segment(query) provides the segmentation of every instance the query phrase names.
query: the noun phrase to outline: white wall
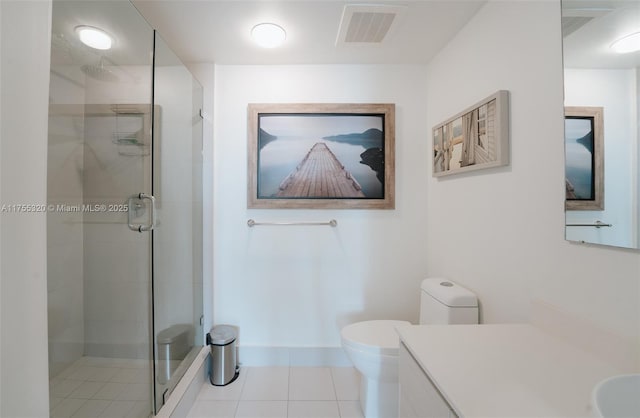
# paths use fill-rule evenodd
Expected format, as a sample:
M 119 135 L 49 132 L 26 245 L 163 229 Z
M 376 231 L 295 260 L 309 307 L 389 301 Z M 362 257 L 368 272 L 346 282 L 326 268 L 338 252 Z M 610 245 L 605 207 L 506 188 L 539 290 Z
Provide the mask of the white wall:
M 492 323 L 528 321 L 531 299 L 540 299 L 573 314 L 624 335 L 638 338 L 640 334 L 640 254 L 636 251 L 572 244 L 564 240 L 563 96 L 560 21 L 560 5 L 558 1 L 538 1 L 516 2 L 489 2 L 428 66 L 428 126 L 432 126 L 499 89 L 511 91 L 511 164 L 507 167 L 440 179 L 428 178 L 428 189 L 426 250 L 429 276 L 444 275 L 476 291 L 481 301 L 483 321 Z
M 49 79 L 49 58 L 51 11 L 51 1 L 1 1 L 0 5 L 1 27 L 1 121 L 0 125 L 1 147 L 1 204 L 46 204 L 47 137 L 47 95 Z M 29 214 L 2 212 L 0 216 L 1 224 L 1 282 L 0 417 L 48 417 L 47 330 L 46 235 L 46 215 L 42 212 Z
M 636 224 L 634 229 L 635 233 L 634 238 L 636 242 L 640 242 L 640 142 L 640 118 L 640 67 L 636 67 L 635 71 L 636 75 L 636 105 L 635 103 L 636 112 L 635 119 L 637 124 L 636 137 L 638 140 L 635 151 L 636 161 L 638 165 L 635 179 L 632 179 L 632 184 L 635 185 L 634 189 L 636 198 L 635 202 L 636 220 Z
M 418 321 L 419 283 L 426 273 L 425 240 L 426 171 L 427 145 L 425 66 L 228 66 L 218 65 L 215 70 L 214 181 L 214 322 L 239 325 L 241 346 L 339 347 L 339 331 L 345 324 L 364 319 L 401 319 Z M 388 102 L 396 104 L 396 210 L 248 210 L 246 201 L 247 167 L 247 104 L 262 102 L 286 103 L 313 102 Z M 259 221 L 338 220 L 337 228 L 311 226 L 247 228 L 249 217 Z
M 607 228 L 577 227 L 567 228 L 566 238 L 573 241 L 582 241 L 634 248 L 637 244 L 633 231 L 637 224 L 636 216 L 637 184 L 633 180 L 637 170 L 636 149 L 637 145 L 636 96 L 636 69 L 605 70 L 601 69 L 565 69 L 564 78 L 565 106 L 586 106 L 603 107 L 604 151 L 604 211 L 567 211 L 567 223 L 593 223 L 596 219 L 613 225 Z

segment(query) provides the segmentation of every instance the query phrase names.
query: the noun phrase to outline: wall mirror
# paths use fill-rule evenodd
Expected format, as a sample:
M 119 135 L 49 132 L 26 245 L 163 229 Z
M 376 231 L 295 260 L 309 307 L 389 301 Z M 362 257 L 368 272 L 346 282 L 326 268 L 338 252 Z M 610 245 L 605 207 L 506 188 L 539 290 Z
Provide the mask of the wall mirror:
M 640 117 L 640 51 L 629 51 L 634 45 L 640 49 L 640 39 L 632 39 L 634 34 L 640 37 L 640 0 L 615 1 L 581 0 L 562 0 L 562 17 L 565 117 L 565 147 L 566 219 L 565 236 L 566 240 L 635 249 L 640 248 L 640 173 L 639 166 L 640 154 L 638 121 Z

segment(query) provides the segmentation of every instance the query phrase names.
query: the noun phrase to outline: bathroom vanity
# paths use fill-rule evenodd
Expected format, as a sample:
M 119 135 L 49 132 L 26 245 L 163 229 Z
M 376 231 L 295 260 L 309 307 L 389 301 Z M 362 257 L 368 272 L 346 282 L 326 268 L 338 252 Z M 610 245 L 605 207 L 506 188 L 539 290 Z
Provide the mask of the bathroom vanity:
M 487 324 L 483 325 L 419 325 L 397 328 L 401 341 L 399 357 L 400 417 L 545 417 L 559 416 L 568 417 L 584 417 L 590 415 L 590 395 L 594 386 L 602 379 L 624 371 L 594 354 L 530 324 Z
M 400 392 L 399 395 L 399 416 L 403 418 L 442 417 L 457 417 L 449 405 L 415 359 L 409 352 L 404 343 L 400 344 L 399 359 Z

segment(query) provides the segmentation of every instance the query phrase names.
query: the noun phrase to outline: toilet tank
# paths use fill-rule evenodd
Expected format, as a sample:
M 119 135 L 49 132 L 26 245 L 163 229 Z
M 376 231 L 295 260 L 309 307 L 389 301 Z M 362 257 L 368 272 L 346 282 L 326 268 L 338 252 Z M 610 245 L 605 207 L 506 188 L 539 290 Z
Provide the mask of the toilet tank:
M 478 301 L 476 295 L 467 289 L 449 280 L 441 278 L 429 278 L 422 281 L 421 290 L 420 324 L 478 324 Z

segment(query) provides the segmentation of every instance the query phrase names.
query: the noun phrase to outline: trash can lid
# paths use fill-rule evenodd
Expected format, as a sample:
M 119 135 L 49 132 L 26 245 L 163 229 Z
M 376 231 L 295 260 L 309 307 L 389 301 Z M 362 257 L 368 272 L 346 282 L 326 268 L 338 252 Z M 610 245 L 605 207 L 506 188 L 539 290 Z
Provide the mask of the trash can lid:
M 212 328 L 210 332 L 210 340 L 211 344 L 216 345 L 224 345 L 228 344 L 232 342 L 237 338 L 237 334 L 236 327 L 229 325 L 217 325 Z
M 157 335 L 157 344 L 170 344 L 172 343 L 182 336 L 192 331 L 193 326 L 189 324 L 177 324 L 169 327 L 161 331 Z

